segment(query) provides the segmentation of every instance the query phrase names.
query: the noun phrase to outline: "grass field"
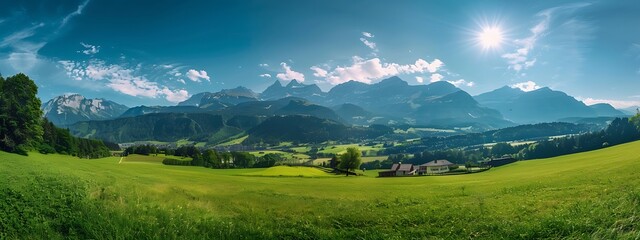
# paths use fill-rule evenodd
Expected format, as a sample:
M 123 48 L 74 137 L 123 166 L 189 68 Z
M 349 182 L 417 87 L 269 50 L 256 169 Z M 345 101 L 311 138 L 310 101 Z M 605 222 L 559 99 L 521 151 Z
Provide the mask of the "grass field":
M 488 239 L 556 239 L 560 238 L 597 239 L 639 239 L 640 231 L 640 141 L 591 152 L 539 160 L 523 161 L 476 174 L 428 177 L 375 178 L 376 171 L 367 171 L 363 177 L 322 177 L 314 178 L 241 176 L 245 174 L 263 175 L 268 169 L 241 169 L 215 170 L 198 167 L 167 166 L 160 164 L 118 164 L 120 157 L 90 160 L 58 155 L 44 155 L 33 153 L 28 157 L 0 152 L 0 238 L 47 239 L 72 238 L 114 239 L 272 239 L 381 239 L 430 238 L 461 239 L 475 238 Z

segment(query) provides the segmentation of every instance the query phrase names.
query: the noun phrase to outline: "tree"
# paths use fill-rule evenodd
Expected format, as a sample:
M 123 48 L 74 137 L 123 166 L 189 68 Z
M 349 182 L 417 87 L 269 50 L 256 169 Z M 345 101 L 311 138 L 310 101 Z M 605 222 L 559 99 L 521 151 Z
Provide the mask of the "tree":
M 202 155 L 204 163 L 207 166 L 205 167 L 217 168 L 221 168 L 222 164 L 222 163 L 218 155 L 217 151 L 209 149 L 209 150 L 204 151 Z
M 356 147 L 349 147 L 348 149 L 347 147 L 347 152 L 341 155 L 340 158 L 341 162 L 340 163 L 340 168 L 346 170 L 346 176 L 348 176 L 350 170 L 354 170 L 358 169 L 361 164 L 361 154 L 360 150 Z
M 26 154 L 26 150 L 36 148 L 42 140 L 43 132 L 41 121 L 42 112 L 40 108 L 41 104 L 40 100 L 36 97 L 37 93 L 37 85 L 27 76 L 21 73 L 6 79 L 0 79 L 0 88 L 1 92 L 0 105 L 0 149 L 16 153 Z
M 334 155 L 330 160 L 329 164 L 330 166 L 330 168 L 337 168 L 339 165 L 340 161 L 337 156 Z

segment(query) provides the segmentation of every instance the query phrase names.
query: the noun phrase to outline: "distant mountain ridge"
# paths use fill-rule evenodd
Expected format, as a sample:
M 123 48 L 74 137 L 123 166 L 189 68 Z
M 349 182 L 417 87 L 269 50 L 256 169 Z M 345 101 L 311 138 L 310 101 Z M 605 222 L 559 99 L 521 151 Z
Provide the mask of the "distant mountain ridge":
M 552 122 L 568 118 L 586 118 L 606 116 L 622 116 L 626 115 L 607 104 L 602 104 L 594 106 L 588 106 L 563 92 L 554 90 L 546 87 L 527 92 L 506 86 L 495 90 L 481 94 L 474 97 L 481 105 L 500 111 L 506 119 L 518 123 L 527 123 Z
M 128 107 L 108 100 L 99 98 L 95 99 L 90 99 L 78 94 L 72 94 L 55 97 L 42 105 L 42 110 L 46 118 L 57 126 L 64 127 L 81 121 L 102 120 L 117 118 L 128 109 Z
M 260 94 L 260 98 L 264 100 L 274 100 L 289 97 L 297 97 L 304 98 L 311 101 L 316 102 L 321 102 L 325 95 L 325 94 L 318 86 L 314 84 L 306 85 L 301 83 L 294 79 L 284 86 L 277 80 Z

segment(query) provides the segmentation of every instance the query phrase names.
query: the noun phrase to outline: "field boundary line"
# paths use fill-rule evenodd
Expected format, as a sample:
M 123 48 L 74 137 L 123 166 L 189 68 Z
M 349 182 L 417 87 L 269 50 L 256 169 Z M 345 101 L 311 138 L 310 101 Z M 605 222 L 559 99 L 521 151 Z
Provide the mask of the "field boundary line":
M 124 157 L 121 157 L 118 164 L 121 164 Z

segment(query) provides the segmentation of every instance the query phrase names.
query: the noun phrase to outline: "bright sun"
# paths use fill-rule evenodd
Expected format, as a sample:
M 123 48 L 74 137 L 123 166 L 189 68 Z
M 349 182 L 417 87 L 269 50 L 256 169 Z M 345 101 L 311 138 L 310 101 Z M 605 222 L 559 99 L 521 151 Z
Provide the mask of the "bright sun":
M 503 37 L 502 30 L 498 27 L 486 27 L 482 29 L 482 30 L 478 35 L 477 37 L 479 42 L 482 46 L 485 49 L 489 49 L 498 48 L 503 41 Z

